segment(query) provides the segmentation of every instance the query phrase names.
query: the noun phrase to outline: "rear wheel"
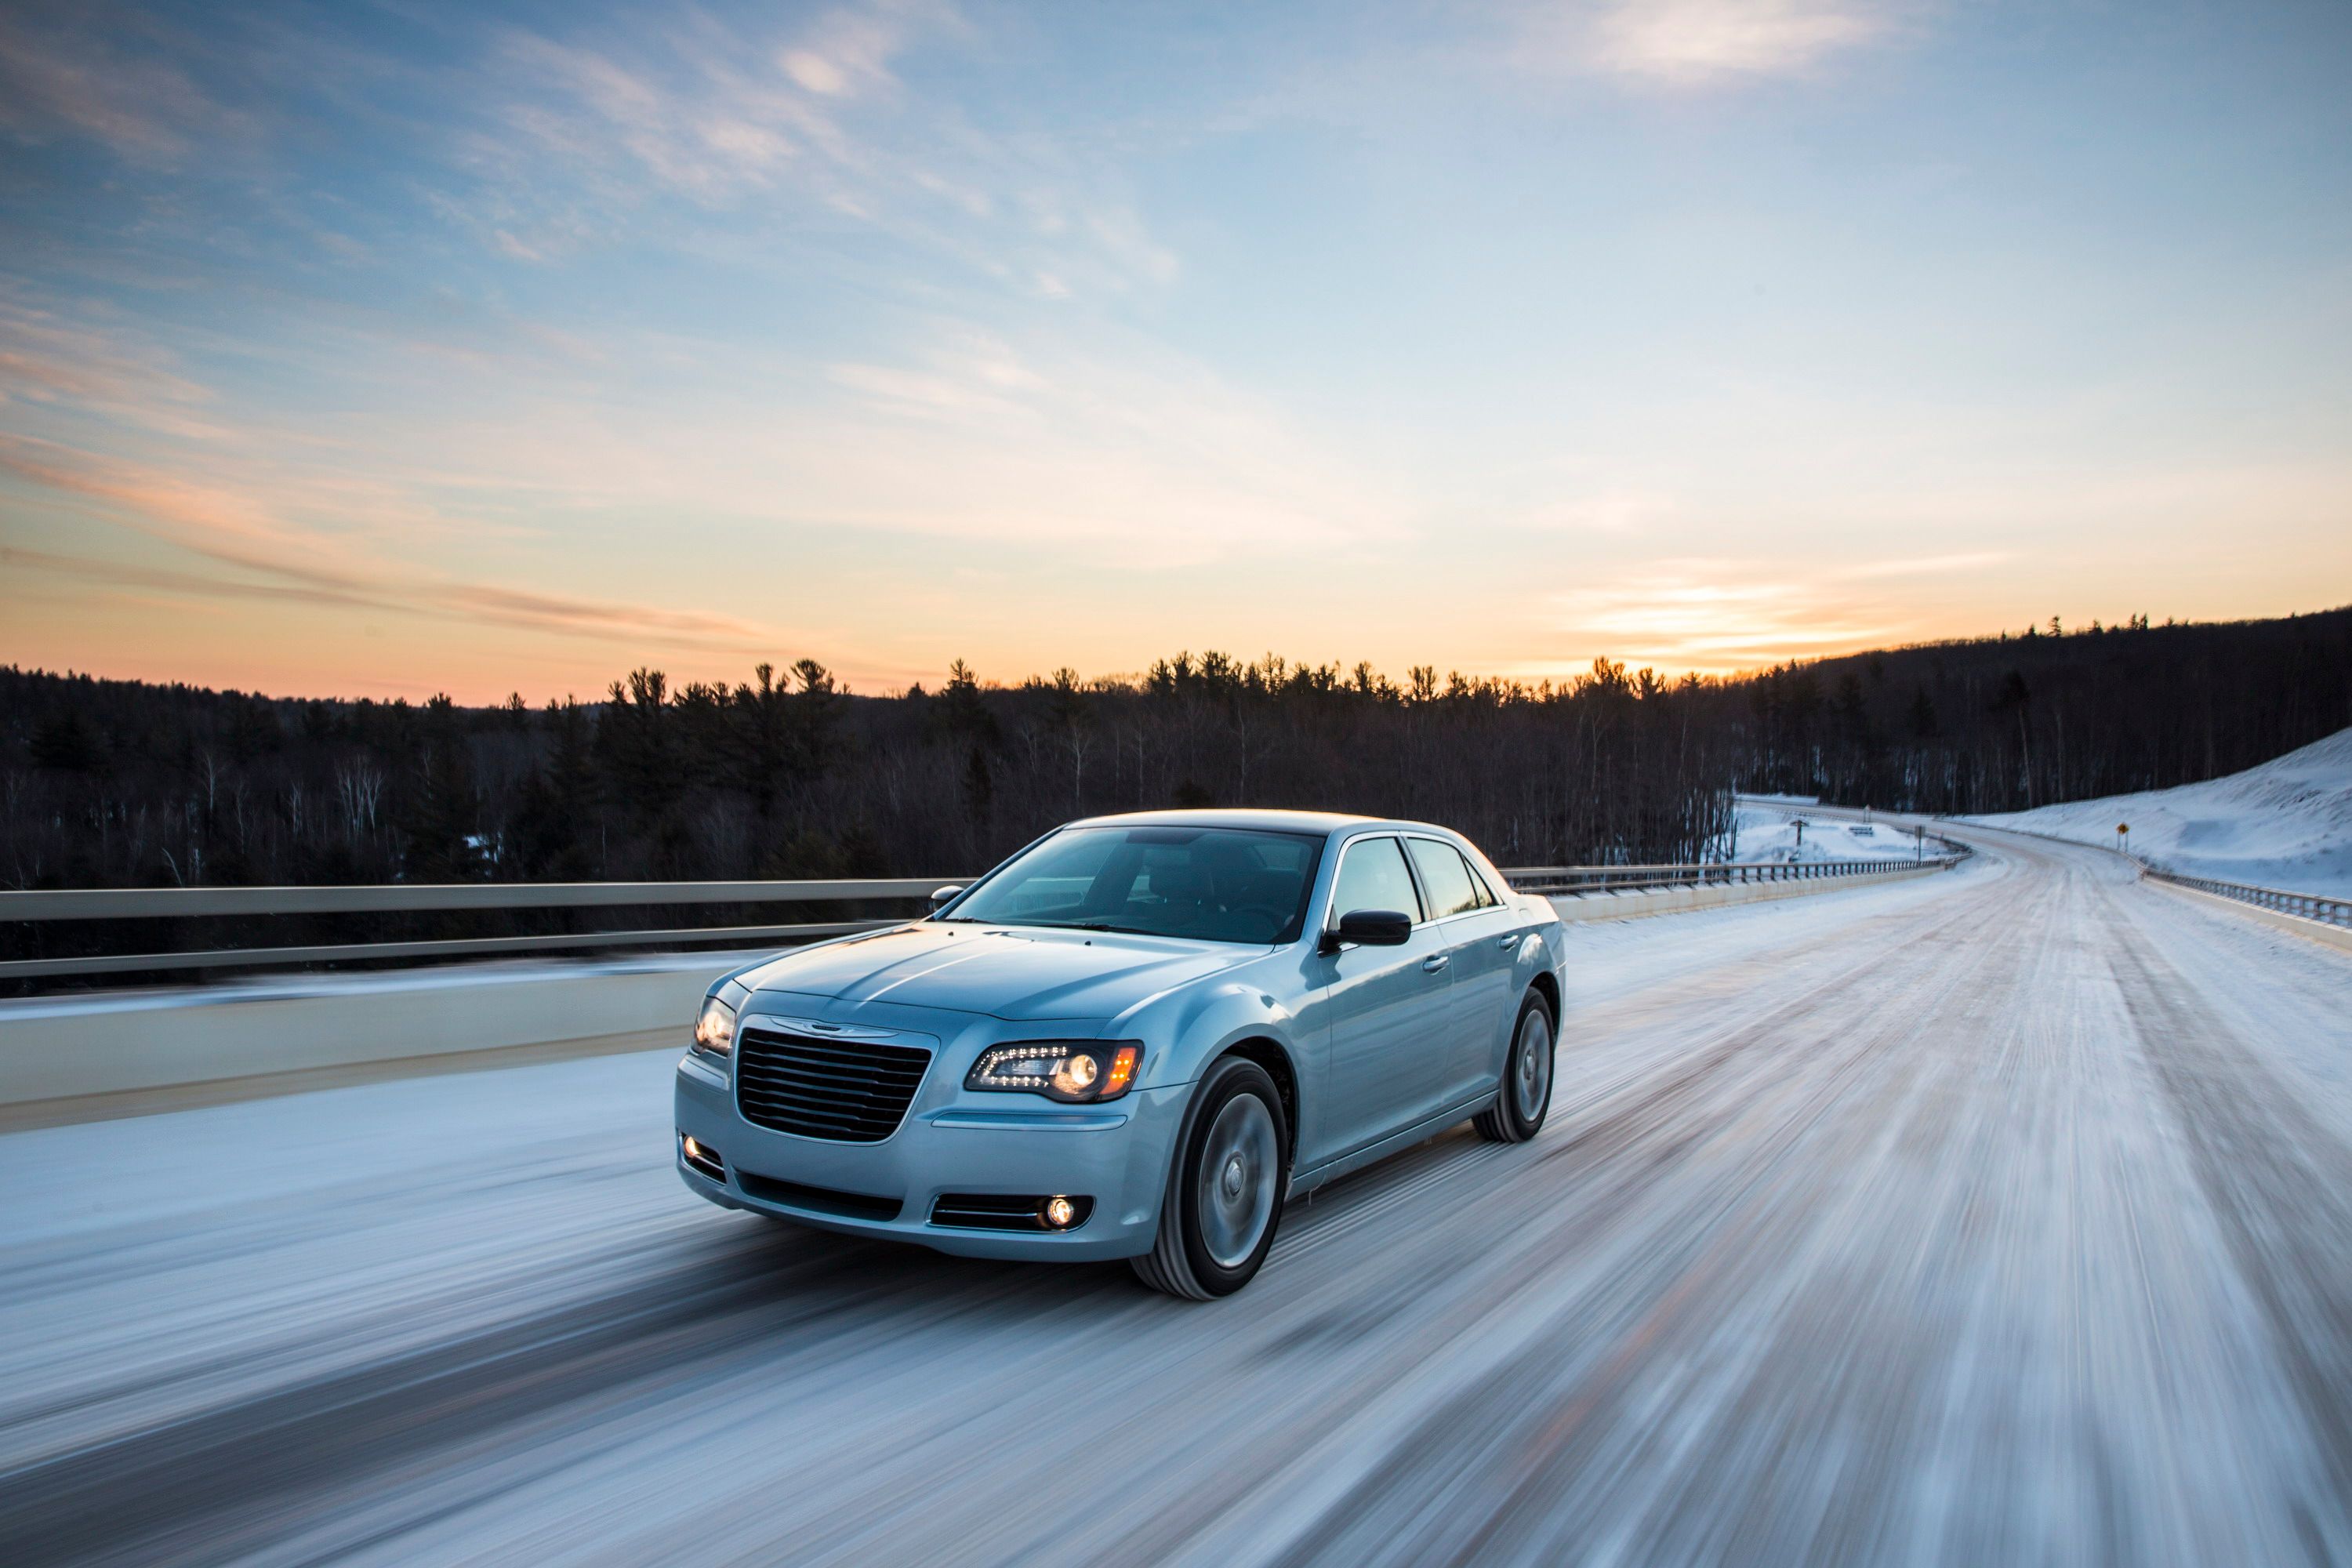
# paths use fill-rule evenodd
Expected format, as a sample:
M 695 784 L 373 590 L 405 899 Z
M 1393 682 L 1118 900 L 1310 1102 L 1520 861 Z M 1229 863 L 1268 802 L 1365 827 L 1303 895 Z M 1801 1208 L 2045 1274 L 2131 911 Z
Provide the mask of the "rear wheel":
M 1473 1119 L 1479 1136 L 1494 1142 L 1520 1142 L 1531 1139 L 1540 1129 L 1548 1113 L 1552 1087 L 1555 1043 L 1553 1022 L 1549 1007 L 1539 994 L 1531 991 L 1524 1001 L 1515 1029 L 1513 1044 L 1494 1103 Z
M 1201 1084 L 1181 1144 L 1173 1159 L 1154 1248 L 1130 1261 L 1139 1278 L 1157 1290 L 1192 1300 L 1210 1300 L 1237 1291 L 1256 1274 L 1274 1241 L 1287 1180 L 1287 1137 L 1279 1092 L 1263 1068 L 1244 1058 L 1228 1057 L 1215 1063 Z

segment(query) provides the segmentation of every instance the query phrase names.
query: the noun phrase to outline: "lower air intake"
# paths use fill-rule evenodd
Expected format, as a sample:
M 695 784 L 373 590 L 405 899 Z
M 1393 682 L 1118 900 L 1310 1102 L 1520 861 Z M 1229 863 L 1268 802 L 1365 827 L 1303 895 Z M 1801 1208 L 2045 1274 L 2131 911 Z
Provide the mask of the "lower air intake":
M 841 1217 L 886 1222 L 898 1218 L 904 1200 L 817 1187 L 760 1175 L 738 1170 L 737 1182 L 747 1195 L 781 1205 Z

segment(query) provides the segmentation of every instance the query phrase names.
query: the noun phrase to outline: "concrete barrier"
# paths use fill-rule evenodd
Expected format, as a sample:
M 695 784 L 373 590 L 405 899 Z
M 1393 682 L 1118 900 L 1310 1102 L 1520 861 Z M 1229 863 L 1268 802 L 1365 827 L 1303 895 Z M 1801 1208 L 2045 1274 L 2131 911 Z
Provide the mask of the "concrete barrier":
M 684 1043 L 696 1008 L 711 979 L 743 960 L 741 955 L 706 952 L 608 963 L 480 965 L 372 975 L 299 976 L 200 990 L 71 996 L 0 1003 L 0 1129 L 95 1120 L 381 1078 L 519 1064 L 530 1060 Z
M 2189 888 L 2156 877 L 2147 877 L 2145 882 L 2183 899 L 2194 900 L 2249 920 L 2265 923 L 2311 941 L 2352 952 L 2352 931 L 2304 917 Z

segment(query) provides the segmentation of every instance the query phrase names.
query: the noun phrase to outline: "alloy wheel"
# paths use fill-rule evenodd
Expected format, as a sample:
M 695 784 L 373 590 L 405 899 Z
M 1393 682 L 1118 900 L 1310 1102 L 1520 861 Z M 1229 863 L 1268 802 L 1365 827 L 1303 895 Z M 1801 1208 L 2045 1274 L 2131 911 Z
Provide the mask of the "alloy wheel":
M 1280 1170 L 1280 1142 L 1272 1114 L 1256 1094 L 1244 1092 L 1228 1100 L 1219 1110 L 1203 1143 L 1199 1168 L 1198 1212 L 1202 1244 L 1219 1268 L 1236 1268 L 1252 1257 L 1273 1215 Z
M 1515 1107 L 1522 1121 L 1534 1122 L 1542 1112 L 1547 1103 L 1553 1065 L 1553 1046 L 1549 1018 L 1540 1008 L 1529 1008 L 1523 1017 L 1513 1064 L 1513 1091 Z

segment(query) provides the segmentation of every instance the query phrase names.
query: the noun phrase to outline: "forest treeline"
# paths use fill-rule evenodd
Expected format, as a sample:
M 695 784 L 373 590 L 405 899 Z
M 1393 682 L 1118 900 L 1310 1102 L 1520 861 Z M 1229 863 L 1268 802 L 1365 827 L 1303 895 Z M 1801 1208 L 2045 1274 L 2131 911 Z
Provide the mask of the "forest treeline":
M 1536 689 L 1412 670 L 1402 686 L 1372 671 L 1205 654 L 1163 659 L 1141 680 L 1081 680 L 1073 671 L 994 685 L 959 663 L 938 686 L 887 697 L 850 696 L 815 662 L 759 668 L 742 684 L 671 687 L 659 670 L 635 670 L 597 702 L 467 709 L 447 702 L 310 701 L 0 669 L 0 874 L 18 887 L 532 879 L 536 880 L 971 875 L 1056 823 L 1079 816 L 1166 805 L 1276 805 L 1411 816 L 1457 824 L 1507 863 L 1698 858 L 1725 833 L 1727 760 L 1709 746 L 1704 684 L 1670 687 L 1608 662 L 1569 686 Z
M 0 882 L 21 888 L 516 879 L 660 879 L 971 874 L 1055 823 L 1087 814 L 1193 804 L 1306 806 L 1438 820 L 1461 828 L 1504 865 L 1692 860 L 1730 853 L 1730 790 L 1794 792 L 1902 810 L 1992 811 L 2193 781 L 2246 767 L 2352 723 L 2352 609 L 2272 621 L 2034 631 L 1796 664 L 1742 679 L 1669 680 L 1604 659 L 1579 679 L 1537 685 L 1412 669 L 1400 683 L 1369 668 L 1179 654 L 1133 679 L 1082 679 L 1070 670 L 999 684 L 957 664 L 935 688 L 853 696 L 815 662 L 758 668 L 740 683 L 673 686 L 650 668 L 616 681 L 603 700 L 543 706 L 310 700 L 0 668 Z
M 1726 684 L 1719 722 L 1732 731 L 1735 776 L 1743 790 L 1818 795 L 1832 802 L 1950 815 L 2000 812 L 2191 783 L 2243 770 L 2352 725 L 2352 607 L 2263 621 L 2153 626 L 2141 615 L 2117 626 L 2067 628 L 2055 619 L 2021 634 L 1918 646 L 1787 666 Z

